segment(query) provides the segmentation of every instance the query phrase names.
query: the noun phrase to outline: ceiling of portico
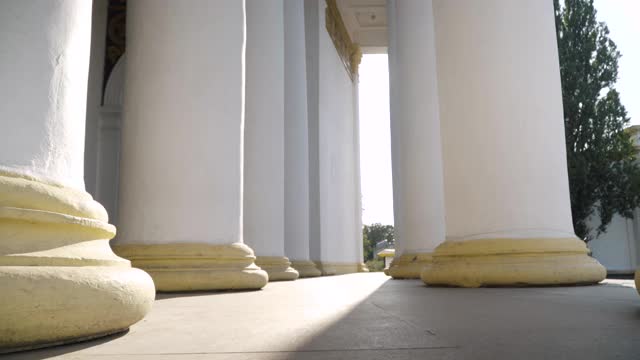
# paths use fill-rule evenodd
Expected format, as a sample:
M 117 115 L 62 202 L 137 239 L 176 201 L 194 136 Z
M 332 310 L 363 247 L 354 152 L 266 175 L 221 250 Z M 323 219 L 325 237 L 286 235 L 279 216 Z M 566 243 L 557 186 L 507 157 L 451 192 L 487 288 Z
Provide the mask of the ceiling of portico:
M 337 5 L 352 41 L 360 45 L 363 53 L 386 53 L 388 44 L 387 29 L 387 19 L 386 0 L 337 0 Z

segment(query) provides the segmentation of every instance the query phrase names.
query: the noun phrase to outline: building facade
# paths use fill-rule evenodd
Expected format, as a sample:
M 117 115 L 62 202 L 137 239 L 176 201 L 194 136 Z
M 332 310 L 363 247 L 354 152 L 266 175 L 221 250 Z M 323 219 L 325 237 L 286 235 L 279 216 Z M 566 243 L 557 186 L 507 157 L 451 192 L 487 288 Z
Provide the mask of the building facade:
M 572 229 L 564 141 L 559 71 L 552 1 L 346 0 L 199 0 L 61 1 L 31 0 L 0 3 L 1 83 L 0 136 L 0 347 L 14 350 L 90 338 L 124 330 L 147 314 L 157 291 L 260 289 L 269 281 L 366 271 L 362 258 L 358 120 L 358 66 L 362 53 L 389 52 L 396 256 L 388 271 L 393 278 L 421 278 L 427 285 L 488 286 L 588 284 L 600 282 L 606 273 Z

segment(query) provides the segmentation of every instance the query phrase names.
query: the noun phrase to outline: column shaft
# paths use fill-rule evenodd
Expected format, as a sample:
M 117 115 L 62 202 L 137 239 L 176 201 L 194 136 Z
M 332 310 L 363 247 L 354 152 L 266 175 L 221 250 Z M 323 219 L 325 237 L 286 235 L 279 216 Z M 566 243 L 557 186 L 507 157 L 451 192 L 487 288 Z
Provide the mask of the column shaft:
M 554 22 L 553 3 L 544 1 L 526 1 L 494 0 L 478 2 L 472 0 L 450 1 L 434 0 L 435 11 L 440 105 L 443 128 L 444 165 L 447 231 L 447 241 L 436 249 L 434 265 L 423 272 L 422 277 L 426 283 L 468 286 L 495 285 L 537 285 L 593 283 L 603 279 L 606 271 L 596 260 L 589 257 L 585 244 L 575 237 L 572 226 L 563 129 L 560 79 Z
M 419 278 L 421 270 L 431 262 L 431 254 L 437 245 L 444 241 L 444 207 L 442 165 L 435 51 L 435 39 L 432 6 L 431 0 L 409 1 L 398 1 L 390 0 L 389 5 L 392 17 L 390 59 L 391 132 L 394 180 L 395 222 L 401 241 L 394 263 L 387 273 L 396 278 Z
M 354 215 L 355 221 L 353 242 L 356 248 L 358 272 L 370 272 L 364 261 L 363 236 L 362 207 L 361 174 L 360 161 L 360 131 L 359 100 L 359 76 L 357 73 L 355 76 L 353 91 L 354 107 L 354 122 L 353 141 L 354 163 L 354 189 L 355 187 L 354 196 Z
M 152 279 L 141 270 L 132 268 L 127 260 L 115 256 L 109 246 L 109 241 L 115 234 L 115 227 L 109 224 L 107 212 L 85 192 L 83 178 L 84 132 L 91 29 L 91 2 L 80 0 L 58 1 L 0 2 L 0 95 L 3 100 L 0 115 L 0 352 L 26 349 L 82 340 L 122 331 L 143 318 L 150 309 L 155 295 Z
M 284 117 L 285 121 L 284 130 L 285 141 L 284 152 L 285 163 L 284 176 L 284 196 L 285 200 L 284 223 L 285 253 L 291 259 L 292 265 L 299 273 L 301 277 L 319 276 L 320 272 L 310 259 L 309 238 L 309 145 L 306 80 L 306 70 L 304 12 L 304 2 L 297 0 L 284 0 L 284 47 L 285 51 L 284 64 Z
M 127 24 L 127 67 L 126 71 L 119 212 L 120 230 L 115 250 L 152 275 L 159 291 L 173 291 L 228 289 L 257 289 L 266 285 L 267 275 L 255 265 L 253 251 L 242 242 L 242 207 L 245 21 L 244 2 L 234 0 L 206 1 L 141 0 L 128 3 Z
M 247 48 L 246 69 L 247 79 L 246 102 L 244 182 L 244 238 L 247 244 L 253 247 L 258 257 L 256 263 L 269 273 L 269 280 L 292 280 L 298 277 L 297 271 L 290 267 L 291 263 L 285 255 L 284 242 L 285 208 L 284 179 L 285 171 L 284 138 L 285 134 L 284 121 L 285 114 L 284 107 L 284 8 L 282 0 L 265 1 L 259 0 L 247 0 Z

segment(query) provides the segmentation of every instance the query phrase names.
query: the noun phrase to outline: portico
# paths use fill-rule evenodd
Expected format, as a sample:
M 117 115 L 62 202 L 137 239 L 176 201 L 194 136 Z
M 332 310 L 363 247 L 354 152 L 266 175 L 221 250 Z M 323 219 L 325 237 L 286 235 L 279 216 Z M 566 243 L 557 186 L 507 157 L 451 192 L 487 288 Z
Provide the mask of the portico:
M 0 291 L 0 334 L 0 350 L 7 351 L 71 342 L 122 331 L 146 316 L 157 292 L 259 290 L 272 281 L 363 272 L 358 123 L 358 100 L 358 64 L 363 53 L 389 53 L 389 61 L 396 256 L 388 272 L 395 279 L 422 279 L 425 284 L 463 287 L 597 284 L 607 275 L 572 229 L 566 164 L 559 74 L 552 1 L 396 0 L 188 0 L 93 0 L 37 1 L 0 3 L 0 42 L 5 50 L 0 68 Z M 105 59 L 121 50 L 110 66 Z

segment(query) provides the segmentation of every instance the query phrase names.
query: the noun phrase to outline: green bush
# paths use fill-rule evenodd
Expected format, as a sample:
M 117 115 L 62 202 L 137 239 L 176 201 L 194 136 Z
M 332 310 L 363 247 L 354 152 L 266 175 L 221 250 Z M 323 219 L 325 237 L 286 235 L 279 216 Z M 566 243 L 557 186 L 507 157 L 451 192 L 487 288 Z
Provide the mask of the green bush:
M 366 261 L 366 265 L 370 272 L 379 272 L 384 270 L 385 265 L 384 260 L 374 259 L 375 260 L 370 260 Z

